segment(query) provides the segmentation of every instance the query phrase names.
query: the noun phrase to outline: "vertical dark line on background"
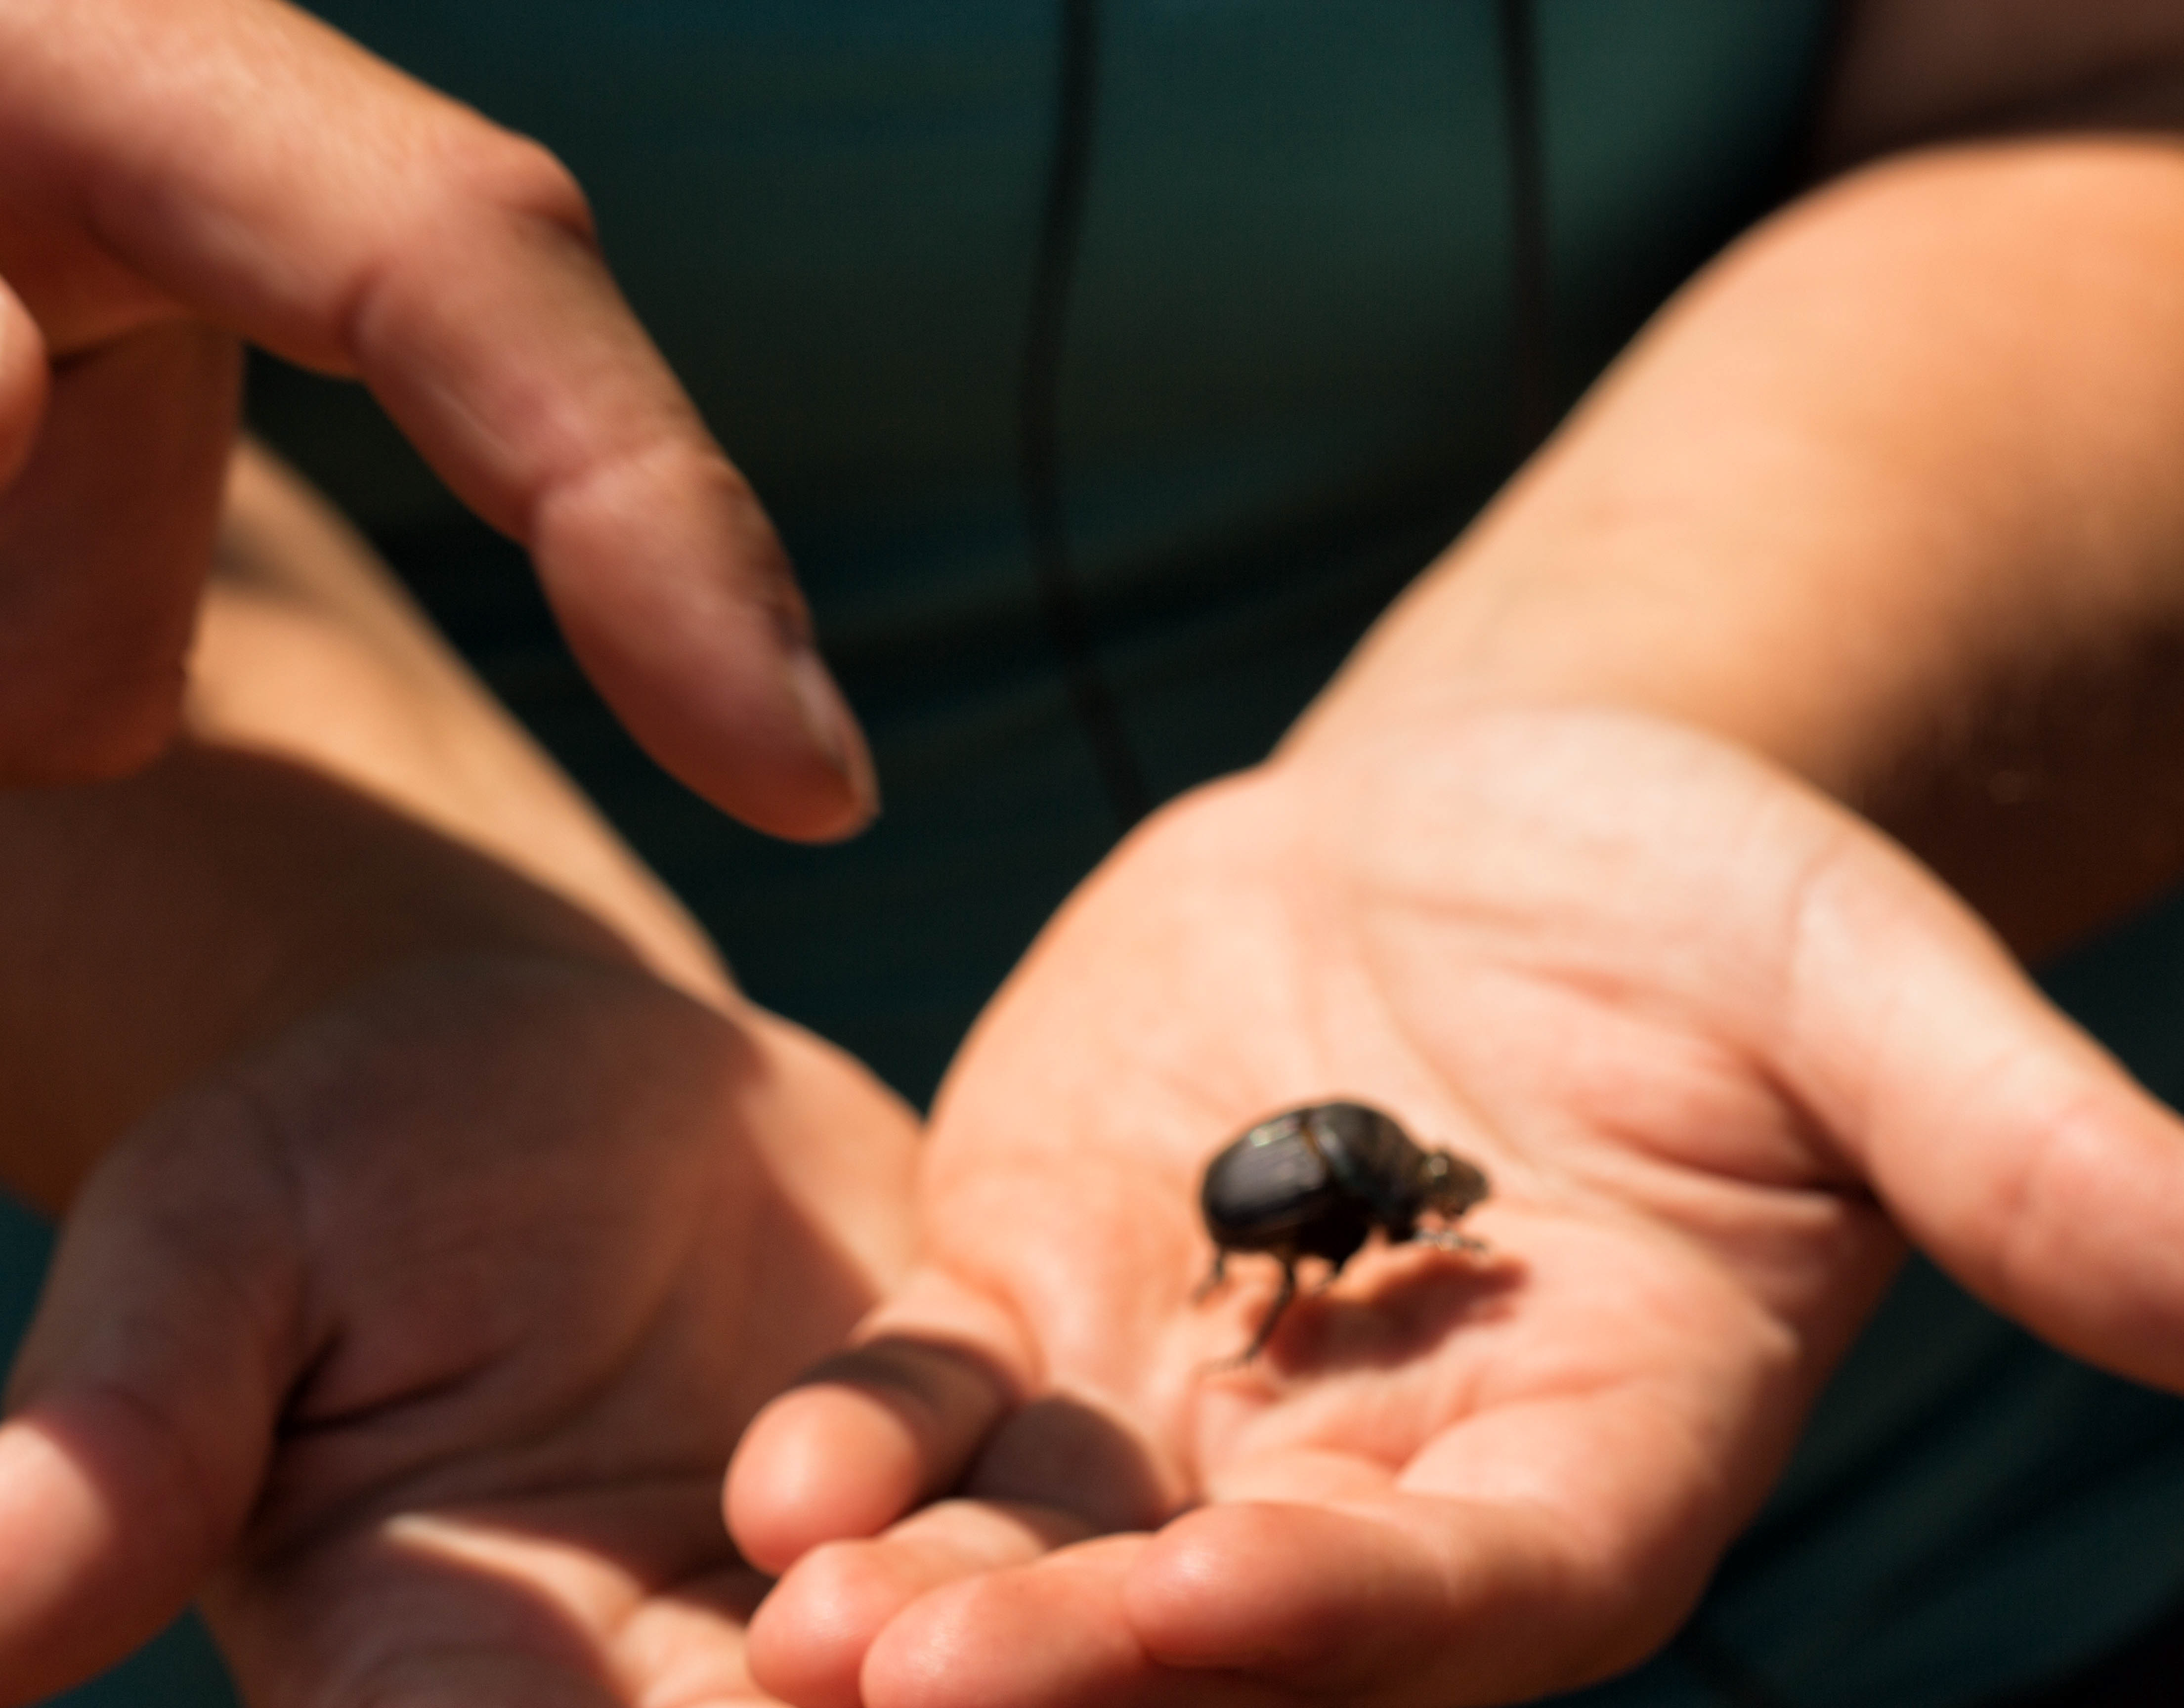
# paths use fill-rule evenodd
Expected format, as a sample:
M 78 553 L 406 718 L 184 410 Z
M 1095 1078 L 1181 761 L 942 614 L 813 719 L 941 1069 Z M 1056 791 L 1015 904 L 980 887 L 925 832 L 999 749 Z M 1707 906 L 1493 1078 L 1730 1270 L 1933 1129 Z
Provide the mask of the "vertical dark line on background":
M 1827 6 L 1815 31 L 1815 43 L 1808 61 L 1814 68 L 1804 90 L 1804 109 L 1770 195 L 1770 206 L 1780 204 L 1831 173 L 1822 156 L 1823 126 L 1835 92 L 1841 81 L 1852 34 L 1854 6 L 1841 4 Z M 1836 161 L 1832 169 L 1838 171 L 1849 162 Z
M 1507 150 L 1510 164 L 1513 272 L 1513 350 L 1515 450 L 1520 462 L 1539 447 L 1553 425 L 1546 196 L 1541 116 L 1540 61 L 1533 0 L 1497 0 Z
M 1044 214 L 1037 247 L 1019 398 L 1019 480 L 1028 542 L 1050 638 L 1059 655 L 1073 714 L 1092 754 L 1104 793 L 1123 832 L 1144 817 L 1150 804 L 1149 790 L 1093 648 L 1089 623 L 1074 575 L 1061 491 L 1059 432 L 1060 384 L 1070 295 L 1081 242 L 1092 155 L 1097 91 L 1100 0 L 1061 0 L 1055 134 Z

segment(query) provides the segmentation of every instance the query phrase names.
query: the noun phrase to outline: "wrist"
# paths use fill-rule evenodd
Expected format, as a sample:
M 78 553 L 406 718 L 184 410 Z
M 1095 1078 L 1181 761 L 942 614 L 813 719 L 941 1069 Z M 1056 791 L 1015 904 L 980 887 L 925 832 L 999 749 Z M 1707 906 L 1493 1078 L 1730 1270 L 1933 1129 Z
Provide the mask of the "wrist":
M 2161 284 L 2184 256 L 2184 164 L 2165 146 L 2106 138 L 1970 147 L 1883 165 L 1807 199 L 1738 245 L 1664 312 L 1529 469 L 1379 626 L 1291 737 L 1298 752 L 1405 730 L 1418 742 L 1482 704 L 1616 707 L 1670 719 L 1753 750 L 1876 821 L 1936 866 L 2025 954 L 2042 953 L 2149 897 L 2184 870 L 2184 715 L 2173 663 L 2184 645 L 2184 586 L 2175 575 L 2184 509 L 2164 449 L 2184 427 L 2184 316 Z
M 559 895 L 612 928 L 662 977 L 706 1001 L 721 1001 L 731 984 L 704 932 L 448 648 L 368 546 L 300 477 L 247 444 L 234 462 L 214 576 L 202 612 L 187 714 L 192 734 L 214 745 L 281 757 L 369 797 Z
M 1399 741 L 1433 743 L 1480 718 L 1509 711 L 1572 709 L 1630 713 L 1686 726 L 1764 756 L 1841 798 L 1855 799 L 1869 758 L 1889 746 L 1880 684 L 1867 682 L 1864 718 L 1844 716 L 1853 698 L 1846 682 L 1830 696 L 1812 665 L 1817 636 L 1795 652 L 1780 637 L 1796 624 L 1795 612 L 1741 590 L 1710 606 L 1669 585 L 1624 544 L 1622 574 L 1601 564 L 1581 581 L 1557 567 L 1552 529 L 1538 527 L 1528 487 L 1555 479 L 1553 466 L 1535 467 L 1386 615 L 1284 738 L 1284 754 L 1318 754 Z

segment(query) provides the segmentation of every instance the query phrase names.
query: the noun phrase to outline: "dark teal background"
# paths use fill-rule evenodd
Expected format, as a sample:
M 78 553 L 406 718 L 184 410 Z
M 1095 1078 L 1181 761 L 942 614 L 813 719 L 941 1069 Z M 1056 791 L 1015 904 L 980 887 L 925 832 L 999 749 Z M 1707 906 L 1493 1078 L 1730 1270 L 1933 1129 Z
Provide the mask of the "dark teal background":
M 926 1094 L 977 1006 L 1115 832 L 1047 640 L 1017 502 L 1014 411 L 1053 114 L 1059 5 L 1011 0 L 326 0 L 320 9 L 376 48 L 554 147 L 583 180 L 629 298 L 774 513 L 798 562 L 827 649 L 872 735 L 889 810 L 874 832 L 836 850 L 788 849 L 738 832 L 654 772 L 615 731 L 562 654 L 516 555 L 460 515 L 354 390 L 261 368 L 253 417 L 372 531 L 470 656 L 718 936 L 749 990 L 853 1049 L 916 1098 Z M 1064 501 L 1101 662 L 1156 794 L 1260 758 L 1388 598 L 1444 545 L 1505 476 L 1513 456 L 1509 168 L 1492 0 L 1108 0 L 1086 228 L 1061 377 Z M 1805 118 L 1825 14 L 1808 0 L 1540 0 L 1557 369 L 1569 397 L 1673 287 L 1785 184 Z
M 827 650 L 871 731 L 889 805 L 876 831 L 839 849 L 788 848 L 728 826 L 637 755 L 571 668 L 516 552 L 465 519 L 356 391 L 265 363 L 254 370 L 253 420 L 362 522 L 476 665 L 701 915 L 754 994 L 855 1049 L 914 1098 L 927 1094 L 969 1019 L 1041 921 L 1114 836 L 1041 620 L 1015 485 L 1014 407 L 1052 116 L 1057 7 L 1008 0 L 329 0 L 319 9 L 370 46 L 555 147 L 585 181 L 630 298 L 773 510 L 799 563 Z M 1109 0 L 1085 240 L 1061 376 L 1064 499 L 1101 664 L 1158 793 L 1258 759 L 1377 611 L 1501 482 L 1513 454 L 1509 166 L 1491 0 Z M 1751 1702 L 1943 1708 L 2062 1671 L 2184 1594 L 2184 1408 L 2048 1354 L 1921 1267 L 1909 1273 L 1825 1401 L 1797 1465 L 1676 1652 L 1585 1701 L 1619 1708 Z M 1789 183 L 1827 24 L 1809 0 L 1539 0 L 1557 392 L 1572 398 L 1668 292 Z M 2054 985 L 2158 1091 L 2184 1095 L 2184 917 L 2173 910 L 2059 969 Z M 222 1700 L 201 1637 L 190 1629 L 77 1700 L 207 1708 Z M 0 1240 L 1 1277 L 20 1303 L 42 1249 L 27 1226 Z

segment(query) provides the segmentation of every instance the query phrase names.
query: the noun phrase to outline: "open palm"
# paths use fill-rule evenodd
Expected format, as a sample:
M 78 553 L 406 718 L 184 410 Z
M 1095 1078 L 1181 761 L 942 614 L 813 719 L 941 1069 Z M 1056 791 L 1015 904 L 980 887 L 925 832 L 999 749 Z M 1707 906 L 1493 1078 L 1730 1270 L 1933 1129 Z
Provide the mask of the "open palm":
M 728 1546 L 717 1510 L 719 1468 L 751 1412 L 865 1311 L 903 1255 L 902 1202 L 914 1125 L 906 1110 L 839 1054 L 755 1010 L 725 1017 L 630 970 L 542 955 L 421 963 L 366 988 L 163 1110 L 109 1161 L 75 1210 L 0 1432 L 0 1498 L 12 1542 L 0 1577 L 0 1696 L 31 1700 L 157 1626 L 197 1588 L 248 1700 L 264 1708 L 698 1708 L 763 1700 L 743 1669 L 743 1624 L 763 1584 Z
M 1978 924 L 1900 852 L 1782 776 L 1680 730 L 1604 714 L 1502 713 L 1446 733 L 1434 754 L 1306 753 L 1189 798 L 1129 843 L 1067 907 L 984 1019 L 944 1091 L 922 1182 L 928 1260 L 841 1358 L 760 1416 L 729 1480 L 729 1514 L 747 1554 L 787 1575 L 751 1634 L 756 1676 L 810 1708 L 1307 1702 L 1449 1705 L 1514 1700 L 1617 1670 L 1666 1638 L 1789 1450 L 1807 1405 L 1888 1278 L 1901 1245 L 1888 1211 L 1989 1297 L 2081 1350 L 2175 1383 L 2184 1370 L 2146 1331 L 2184 1321 L 2184 1273 L 2137 1261 L 2184 1224 L 2184 1182 L 2169 1121 L 2035 995 Z M 1375 1243 L 1323 1294 L 1300 1301 L 1253 1365 L 1223 1370 L 1272 1296 L 1275 1266 L 1240 1259 L 1226 1290 L 1195 1299 L 1211 1255 L 1195 1191 L 1206 1159 L 1256 1117 L 1334 1096 L 1366 1099 L 1486 1167 L 1495 1193 L 1464 1225 L 1490 1243 L 1486 1256 Z

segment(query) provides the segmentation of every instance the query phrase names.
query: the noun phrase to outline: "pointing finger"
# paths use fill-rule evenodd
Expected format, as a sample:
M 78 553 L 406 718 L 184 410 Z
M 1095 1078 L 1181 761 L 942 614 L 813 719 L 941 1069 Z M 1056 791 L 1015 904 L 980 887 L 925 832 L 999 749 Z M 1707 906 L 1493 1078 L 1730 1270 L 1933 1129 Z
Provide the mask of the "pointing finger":
M 871 814 L 870 765 L 854 722 L 811 646 L 803 608 L 771 526 L 621 299 L 598 257 L 581 193 L 550 155 L 403 76 L 298 11 L 270 0 L 217 0 L 182 8 L 145 0 L 110 0 L 91 19 L 76 0 L 28 0 L 0 11 L 0 147 L 15 177 L 0 203 L 0 260 L 61 355 L 184 312 L 214 322 L 306 364 L 362 377 L 459 496 L 530 548 L 575 651 L 643 744 L 694 786 L 760 827 L 806 837 L 845 833 Z

